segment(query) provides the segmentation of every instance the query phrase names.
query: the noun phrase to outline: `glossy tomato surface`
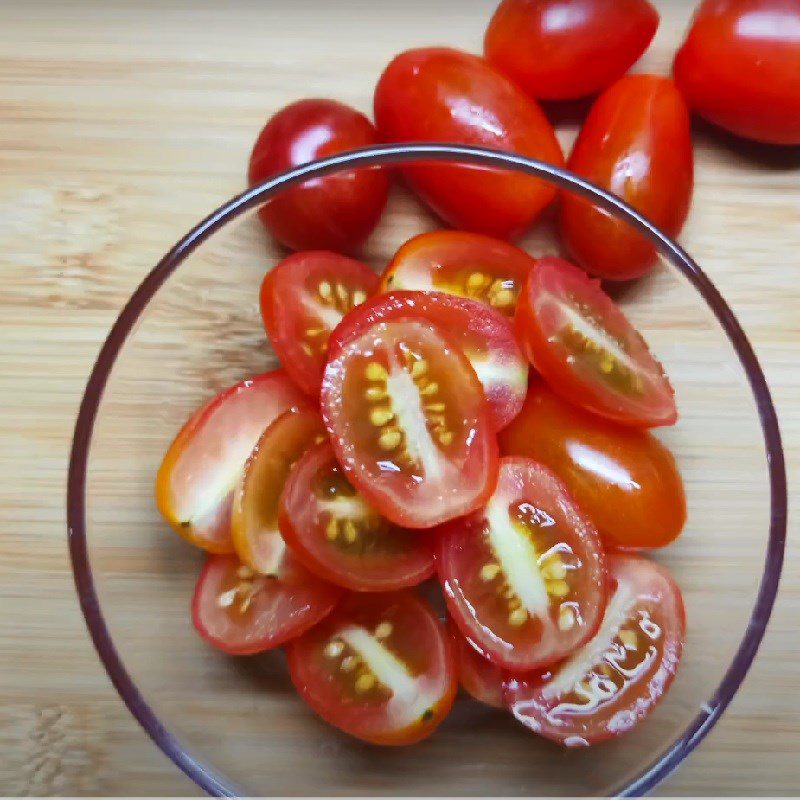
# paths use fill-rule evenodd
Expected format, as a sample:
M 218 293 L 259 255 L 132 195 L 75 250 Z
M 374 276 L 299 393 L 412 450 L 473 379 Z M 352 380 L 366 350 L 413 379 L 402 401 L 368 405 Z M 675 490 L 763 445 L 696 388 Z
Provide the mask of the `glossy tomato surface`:
M 456 660 L 460 682 L 463 688 L 471 697 L 479 702 L 494 708 L 505 708 L 502 693 L 504 674 L 502 670 L 482 655 L 476 645 L 462 635 L 458 628 L 452 621 L 447 624 L 455 645 Z
M 503 458 L 497 488 L 484 509 L 472 516 L 443 526 L 437 553 L 437 569 L 451 616 L 460 629 L 488 659 L 507 670 L 525 671 L 556 663 L 587 642 L 598 629 L 606 601 L 604 557 L 597 530 L 570 497 L 562 482 L 551 471 L 528 458 Z
M 536 262 L 526 252 L 507 242 L 485 235 L 461 231 L 438 230 L 424 233 L 410 239 L 400 247 L 382 276 L 381 287 L 384 291 L 401 290 L 435 290 L 481 302 L 507 317 L 513 318 L 516 301 L 523 283 Z
M 667 691 L 675 676 L 681 658 L 686 626 L 682 596 L 676 583 L 663 567 L 641 558 L 614 555 L 607 561 L 614 588 L 600 629 L 590 642 L 548 673 L 508 679 L 504 686 L 504 702 L 519 721 L 536 733 L 568 747 L 585 746 L 613 738 L 631 729 L 649 714 Z
M 510 151 L 558 165 L 563 165 L 563 154 L 552 127 L 540 108 L 508 79 L 479 57 L 449 48 L 424 48 L 406 51 L 395 57 L 381 76 L 375 91 L 375 117 L 380 136 L 388 142 L 424 141 L 460 143 Z M 555 197 L 556 188 L 540 180 L 517 172 L 480 169 L 464 165 L 418 164 L 402 168 L 404 175 L 424 201 L 444 220 L 455 227 L 505 238 L 520 235 Z
M 686 502 L 682 480 L 673 456 L 667 448 L 649 432 L 615 424 L 583 411 L 559 398 L 538 380 L 532 385 L 521 413 L 500 436 L 501 455 L 526 456 L 542 463 L 559 476 L 579 506 L 595 524 L 606 546 L 614 548 L 633 549 L 661 547 L 670 543 L 680 534 L 686 519 Z
M 325 362 L 327 357 L 328 339 L 331 331 L 350 310 L 361 303 L 377 289 L 379 282 L 377 274 L 366 264 L 329 251 L 309 251 L 291 255 L 267 272 L 261 286 L 260 305 L 265 328 L 275 351 L 286 371 L 299 387 L 311 396 L 318 396 Z
M 402 527 L 427 528 L 468 513 L 481 506 L 493 490 L 497 472 L 497 443 L 481 384 L 455 339 L 433 327 L 425 317 L 377 323 L 344 345 L 326 366 L 321 395 L 322 414 L 338 459 L 351 482 L 380 513 Z
M 552 389 L 567 400 L 591 412 L 623 424 L 644 427 L 673 424 L 678 419 L 673 390 L 661 366 L 651 354 L 645 341 L 610 297 L 603 292 L 598 281 L 590 280 L 583 271 L 560 258 L 546 258 L 540 260 L 526 282 L 517 307 L 516 324 L 518 337 L 530 361 Z
M 668 78 L 650 75 L 632 75 L 624 78 L 605 91 L 594 104 L 578 136 L 568 163 L 572 171 L 620 197 L 658 226 L 667 235 L 674 237 L 679 233 L 688 215 L 693 189 L 693 150 L 688 109 L 674 83 Z M 562 195 L 560 227 L 563 240 L 574 259 L 590 273 L 609 280 L 625 280 L 641 276 L 655 265 L 657 256 L 654 246 L 623 219 L 614 217 L 571 192 Z
M 323 578 L 353 591 L 390 591 L 416 586 L 434 573 L 433 548 L 429 538 L 417 531 L 404 530 L 385 519 L 355 491 L 336 460 L 332 447 L 326 442 L 310 450 L 297 462 L 285 486 L 281 503 L 280 525 L 283 537 L 290 548 L 308 568 Z
M 342 322 L 331 337 L 331 354 L 335 353 L 346 343 L 377 323 L 410 318 L 424 319 L 444 332 L 457 342 L 468 359 L 481 383 L 488 404 L 493 427 L 498 430 L 506 426 L 517 414 L 522 406 L 527 388 L 528 364 L 516 341 L 513 330 L 507 319 L 482 303 L 441 292 L 426 292 L 396 291 L 380 295 L 367 302 Z
M 706 0 L 699 8 L 685 41 L 677 54 L 674 64 L 675 79 L 691 108 L 709 121 L 741 136 L 772 144 L 800 144 L 800 4 L 795 0 Z
M 216 648 L 233 655 L 249 655 L 274 648 L 301 634 L 329 614 L 341 596 L 341 589 L 326 583 L 311 574 L 287 553 L 274 576 L 268 577 L 257 573 L 239 561 L 234 555 L 209 556 L 198 580 L 192 604 L 192 618 L 195 627 L 202 637 Z
M 484 51 L 488 60 L 533 97 L 554 100 L 574 99 L 595 93 L 622 77 L 647 49 L 658 28 L 659 15 L 647 0 L 502 0 L 485 32 Z
M 281 370 L 256 376 L 234 385 L 201 407 L 186 423 L 170 446 L 158 471 L 156 482 L 156 500 L 159 511 L 177 532 L 193 544 L 214 553 L 230 553 L 233 549 L 230 528 L 230 521 L 233 491 L 241 476 L 245 463 L 265 428 L 276 418 L 291 407 L 305 402 L 304 396 Z
M 309 447 L 327 438 L 319 413 L 315 408 L 297 406 L 285 412 L 270 424 L 260 438 L 247 461 L 241 478 L 234 492 L 231 516 L 231 530 L 234 549 L 244 563 L 262 574 L 273 575 L 282 562 L 285 547 L 278 525 L 280 499 L 292 466 Z
M 452 642 L 445 628 L 428 604 L 415 594 L 407 591 L 388 594 L 349 596 L 330 618 L 287 647 L 290 676 L 301 697 L 328 723 L 359 739 L 381 745 L 408 745 L 426 738 L 437 728 L 451 708 L 457 689 L 457 681 Z
M 295 250 L 322 249 L 349 252 L 357 248 L 375 227 L 385 206 L 389 184 L 387 174 L 378 167 L 337 173 L 308 181 L 302 185 L 283 191 L 258 211 L 264 225 L 281 244 Z M 310 99 L 293 103 L 276 113 L 261 131 L 251 154 L 248 173 L 249 185 L 254 186 L 285 170 L 345 151 L 376 144 L 378 140 L 374 128 L 366 116 L 344 104 L 332 100 Z

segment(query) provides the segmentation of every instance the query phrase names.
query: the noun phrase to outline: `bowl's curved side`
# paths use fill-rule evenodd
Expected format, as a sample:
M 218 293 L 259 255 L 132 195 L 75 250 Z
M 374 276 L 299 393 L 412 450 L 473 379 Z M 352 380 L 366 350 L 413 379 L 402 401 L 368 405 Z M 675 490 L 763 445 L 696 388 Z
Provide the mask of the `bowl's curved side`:
M 243 193 L 221 206 L 182 238 L 149 273 L 125 305 L 102 346 L 86 386 L 77 417 L 70 456 L 67 489 L 67 515 L 69 548 L 79 602 L 95 647 L 115 687 L 128 708 L 164 753 L 207 793 L 220 796 L 236 796 L 242 794 L 224 778 L 215 774 L 188 753 L 180 741 L 164 727 L 142 696 L 122 662 L 111 637 L 100 608 L 90 565 L 86 535 L 86 478 L 89 449 L 102 396 L 115 361 L 139 317 L 165 281 L 192 251 L 222 226 L 290 186 L 344 169 L 421 161 L 448 161 L 525 172 L 580 194 L 617 216 L 622 216 L 655 244 L 658 250 L 676 265 L 702 296 L 729 339 L 745 371 L 756 403 L 765 444 L 770 486 L 770 530 L 764 570 L 745 636 L 713 697 L 678 740 L 632 781 L 617 788 L 622 796 L 640 796 L 669 774 L 700 742 L 723 713 L 747 673 L 763 637 L 775 600 L 783 561 L 787 520 L 787 494 L 784 458 L 777 416 L 764 375 L 745 333 L 715 286 L 682 248 L 619 198 L 560 168 L 507 152 L 447 144 L 412 143 L 371 147 L 340 154 L 287 171 Z

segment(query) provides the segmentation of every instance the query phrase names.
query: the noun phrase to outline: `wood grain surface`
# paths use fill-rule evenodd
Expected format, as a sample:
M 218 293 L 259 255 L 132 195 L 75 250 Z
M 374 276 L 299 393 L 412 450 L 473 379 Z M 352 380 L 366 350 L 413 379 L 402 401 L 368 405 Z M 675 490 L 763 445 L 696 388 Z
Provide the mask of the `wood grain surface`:
M 393 53 L 415 45 L 447 43 L 476 51 L 493 3 L 464 0 L 234 2 L 48 2 L 0 3 L 0 518 L 0 794 L 195 794 L 198 790 L 152 744 L 117 697 L 90 644 L 75 597 L 67 555 L 64 500 L 67 457 L 74 418 L 88 372 L 111 323 L 133 289 L 170 245 L 203 215 L 241 189 L 249 147 L 266 117 L 290 100 L 306 96 L 333 96 L 369 112 L 374 81 Z M 800 280 L 800 151 L 744 144 L 697 124 L 697 184 L 693 211 L 682 241 L 721 289 L 753 342 L 767 374 L 781 419 L 792 481 L 800 462 Z M 796 537 L 790 535 L 784 576 L 775 614 L 756 663 L 729 711 L 690 760 L 657 791 L 662 794 L 795 794 L 800 786 L 800 639 L 800 570 Z M 666 72 L 689 17 L 691 2 L 661 0 L 662 23 L 655 44 L 636 70 Z M 388 211 L 395 232 L 404 233 L 413 201 L 401 194 Z M 566 147 L 574 136 L 577 122 L 565 115 L 558 132 Z M 130 450 L 107 462 L 108 476 L 124 469 Z M 744 567 L 748 583 L 761 571 L 760 557 Z M 243 260 L 256 258 L 260 240 L 253 238 Z M 204 709 L 198 697 L 198 720 L 221 709 Z M 186 392 L 208 388 L 199 379 Z

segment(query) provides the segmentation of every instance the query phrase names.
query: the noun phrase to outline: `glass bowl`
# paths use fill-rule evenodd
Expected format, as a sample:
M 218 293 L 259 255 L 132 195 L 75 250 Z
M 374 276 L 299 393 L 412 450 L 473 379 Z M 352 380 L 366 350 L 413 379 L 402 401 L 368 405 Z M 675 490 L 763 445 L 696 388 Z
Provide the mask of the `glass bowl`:
M 739 687 L 760 643 L 776 596 L 786 533 L 786 493 L 784 463 L 775 411 L 760 366 L 739 324 L 709 279 L 677 244 L 616 198 L 562 170 L 515 155 L 444 143 L 375 147 L 336 156 L 284 173 L 228 202 L 182 238 L 142 282 L 112 328 L 89 379 L 76 425 L 68 479 L 69 544 L 80 602 L 99 655 L 124 702 L 160 748 L 205 791 L 222 795 L 638 795 L 649 790 L 685 758 L 715 723 Z M 206 646 L 190 627 L 189 602 L 203 556 L 173 534 L 155 511 L 153 480 L 166 446 L 193 409 L 228 385 L 277 364 L 263 333 L 257 301 L 262 274 L 284 255 L 266 237 L 254 214 L 258 206 L 289 187 L 336 171 L 419 162 L 446 162 L 529 173 L 587 198 L 640 231 L 657 246 L 661 263 L 647 278 L 613 291 L 671 375 L 681 416 L 677 426 L 657 432 L 677 456 L 687 489 L 688 521 L 680 540 L 652 557 L 668 565 L 684 591 L 689 626 L 683 666 L 669 695 L 645 724 L 617 741 L 578 751 L 564 751 L 530 734 L 506 715 L 462 698 L 434 737 L 412 748 L 380 749 L 350 739 L 324 724 L 294 695 L 280 652 L 231 660 Z M 438 223 L 398 189 L 364 257 L 380 269 L 403 240 Z M 559 252 L 551 218 L 539 223 L 523 244 L 536 255 Z

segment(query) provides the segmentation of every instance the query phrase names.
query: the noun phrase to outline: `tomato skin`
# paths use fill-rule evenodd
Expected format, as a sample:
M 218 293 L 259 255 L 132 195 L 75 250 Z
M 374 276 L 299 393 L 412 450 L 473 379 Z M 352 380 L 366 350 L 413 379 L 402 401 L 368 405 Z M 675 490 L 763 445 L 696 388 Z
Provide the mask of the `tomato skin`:
M 688 108 L 671 79 L 652 75 L 630 75 L 614 84 L 601 95 L 592 108 L 579 134 L 568 162 L 568 169 L 622 198 L 672 238 L 678 235 L 688 215 L 693 189 L 693 151 Z M 570 191 L 562 194 L 560 217 L 560 234 L 572 257 L 589 273 L 608 280 L 626 280 L 642 276 L 656 264 L 656 248 L 626 221 L 599 209 Z
M 482 655 L 477 646 L 469 639 L 463 636 L 453 621 L 449 620 L 448 629 L 455 645 L 456 658 L 461 686 L 473 699 L 490 707 L 500 709 L 505 709 L 502 694 L 504 675 L 502 670 Z
M 561 478 L 578 504 L 594 523 L 606 546 L 618 549 L 641 549 L 662 547 L 675 540 L 683 528 L 686 518 L 686 502 L 682 480 L 673 455 L 661 442 L 648 432 L 617 425 L 582 411 L 560 399 L 539 380 L 531 386 L 522 412 L 499 437 L 502 456 L 526 456 L 542 463 Z
M 294 250 L 317 249 L 351 252 L 367 238 L 379 221 L 387 200 L 389 181 L 385 170 L 370 168 L 338 173 L 312 180 L 282 192 L 258 210 L 259 217 L 266 228 L 280 243 Z M 378 139 L 374 128 L 366 116 L 344 104 L 332 100 L 308 99 L 293 103 L 277 112 L 262 129 L 251 153 L 248 174 L 249 185 L 254 186 L 281 172 L 318 159 L 356 148 L 377 144 Z
M 510 151 L 563 166 L 563 154 L 551 125 L 537 104 L 481 58 L 449 48 L 410 49 L 395 57 L 380 78 L 375 91 L 375 117 L 380 137 L 389 142 L 421 141 L 452 142 Z M 444 220 L 455 227 L 508 239 L 520 235 L 555 197 L 555 187 L 530 176 L 498 170 L 489 171 L 462 165 L 418 165 L 403 167 L 403 174 L 422 199 Z
M 599 91 L 623 76 L 645 51 L 655 35 L 659 22 L 659 14 L 647 0 L 502 0 L 487 28 L 484 43 L 485 58 L 533 97 L 550 100 L 576 99 Z
M 737 135 L 770 144 L 800 145 L 800 7 L 795 0 L 706 0 L 699 8 L 686 39 L 676 55 L 673 68 L 675 80 L 692 110 L 709 121 Z
M 260 307 L 265 328 L 273 347 L 285 370 L 298 386 L 309 395 L 318 397 L 324 368 L 327 358 L 326 352 L 328 338 L 333 327 L 327 320 L 316 315 L 311 309 L 316 308 L 320 311 L 340 318 L 378 288 L 379 276 L 366 264 L 333 252 L 312 250 L 290 255 L 265 274 L 260 291 Z M 328 284 L 328 297 L 320 297 L 319 287 Z M 340 298 L 335 290 L 343 286 L 344 295 Z

